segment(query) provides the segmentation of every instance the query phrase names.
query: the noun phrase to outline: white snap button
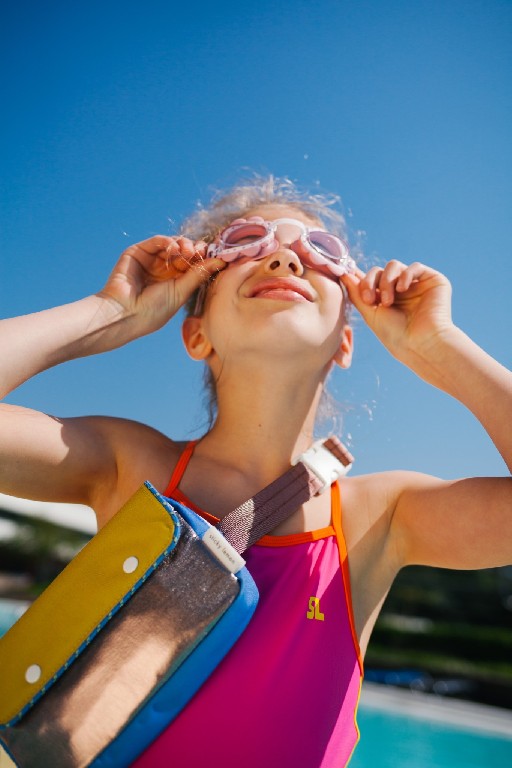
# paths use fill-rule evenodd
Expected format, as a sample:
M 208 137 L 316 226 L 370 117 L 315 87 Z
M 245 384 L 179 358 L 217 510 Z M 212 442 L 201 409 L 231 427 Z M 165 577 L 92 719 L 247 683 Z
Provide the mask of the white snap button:
M 26 669 L 25 675 L 25 679 L 28 683 L 32 684 L 37 682 L 41 678 L 42 671 L 39 665 L 33 664 Z
M 133 572 L 137 569 L 139 562 L 136 556 L 131 556 L 126 559 L 123 564 L 123 571 L 128 574 Z

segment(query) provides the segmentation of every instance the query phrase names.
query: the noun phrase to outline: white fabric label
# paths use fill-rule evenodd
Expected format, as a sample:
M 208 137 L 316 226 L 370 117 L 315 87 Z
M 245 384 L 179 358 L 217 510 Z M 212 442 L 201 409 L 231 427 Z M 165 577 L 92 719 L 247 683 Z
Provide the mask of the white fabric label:
M 234 574 L 238 572 L 245 564 L 245 561 L 224 537 L 221 532 L 211 525 L 202 538 L 202 540 L 208 548 L 226 568 L 229 571 Z

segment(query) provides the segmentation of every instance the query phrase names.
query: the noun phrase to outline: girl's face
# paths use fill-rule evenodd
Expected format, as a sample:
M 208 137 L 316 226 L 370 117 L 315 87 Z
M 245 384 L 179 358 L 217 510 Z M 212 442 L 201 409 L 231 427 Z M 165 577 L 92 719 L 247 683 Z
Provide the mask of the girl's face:
M 339 280 L 304 265 L 300 257 L 301 251 L 296 245 L 298 228 L 292 224 L 281 223 L 276 232 L 280 247 L 267 257 L 257 260 L 242 257 L 231 263 L 219 274 L 208 290 L 202 317 L 186 319 L 184 327 L 185 342 L 191 355 L 207 359 L 214 365 L 213 355 L 224 365 L 239 355 L 245 357 L 254 354 L 281 359 L 287 358 L 299 366 L 311 363 L 317 370 L 334 360 L 344 367 L 350 365 L 351 341 L 351 330 L 344 322 L 344 296 Z M 309 226 L 318 226 L 319 222 L 290 206 L 268 204 L 248 211 L 243 217 L 259 216 L 269 221 L 290 217 Z M 293 242 L 295 251 L 289 247 Z

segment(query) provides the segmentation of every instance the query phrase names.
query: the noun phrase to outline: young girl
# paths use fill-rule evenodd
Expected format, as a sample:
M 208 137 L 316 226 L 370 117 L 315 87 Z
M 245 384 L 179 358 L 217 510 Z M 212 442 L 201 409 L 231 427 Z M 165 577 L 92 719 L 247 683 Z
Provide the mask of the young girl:
M 315 415 L 327 375 L 333 366 L 350 366 L 353 342 L 347 314 L 349 300 L 392 355 L 426 381 L 460 400 L 481 422 L 510 468 L 512 457 L 509 422 L 512 393 L 512 376 L 451 322 L 449 280 L 424 264 L 393 261 L 364 273 L 354 265 L 336 233 L 326 233 L 334 219 L 330 206 L 317 197 L 300 196 L 291 185 L 269 179 L 243 185 L 185 222 L 185 237 L 153 237 L 126 249 L 101 292 L 69 305 L 1 323 L 3 395 L 43 369 L 73 358 L 108 351 L 162 327 L 188 301 L 188 315 L 183 324 L 183 339 L 190 357 L 207 364 L 215 391 L 217 415 L 209 431 L 196 443 L 179 443 L 147 426 L 122 419 L 98 417 L 63 419 L 4 404 L 0 411 L 0 490 L 8 494 L 91 505 L 103 526 L 147 478 L 164 494 L 184 502 L 214 523 L 276 478 L 312 443 Z M 327 492 L 313 498 L 243 555 L 261 593 L 257 612 L 242 638 L 174 723 L 133 763 L 139 768 L 151 766 L 309 767 L 345 766 L 358 739 L 355 717 L 365 652 L 377 615 L 399 569 L 411 563 L 459 569 L 487 568 L 512 563 L 512 537 L 508 536 L 512 491 L 510 478 L 474 478 L 446 481 L 414 472 L 399 471 L 343 478 Z

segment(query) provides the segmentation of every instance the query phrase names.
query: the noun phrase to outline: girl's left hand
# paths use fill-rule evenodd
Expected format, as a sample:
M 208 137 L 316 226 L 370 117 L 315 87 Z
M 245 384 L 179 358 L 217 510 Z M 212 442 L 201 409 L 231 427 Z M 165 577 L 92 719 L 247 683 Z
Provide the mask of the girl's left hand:
M 429 357 L 429 351 L 447 330 L 453 328 L 451 316 L 451 285 L 446 277 L 433 269 L 417 262 L 408 266 L 393 259 L 383 268 L 374 266 L 366 274 L 359 270 L 354 274 L 342 275 L 341 280 L 347 289 L 351 300 L 370 328 L 393 355 L 414 370 L 418 355 Z

